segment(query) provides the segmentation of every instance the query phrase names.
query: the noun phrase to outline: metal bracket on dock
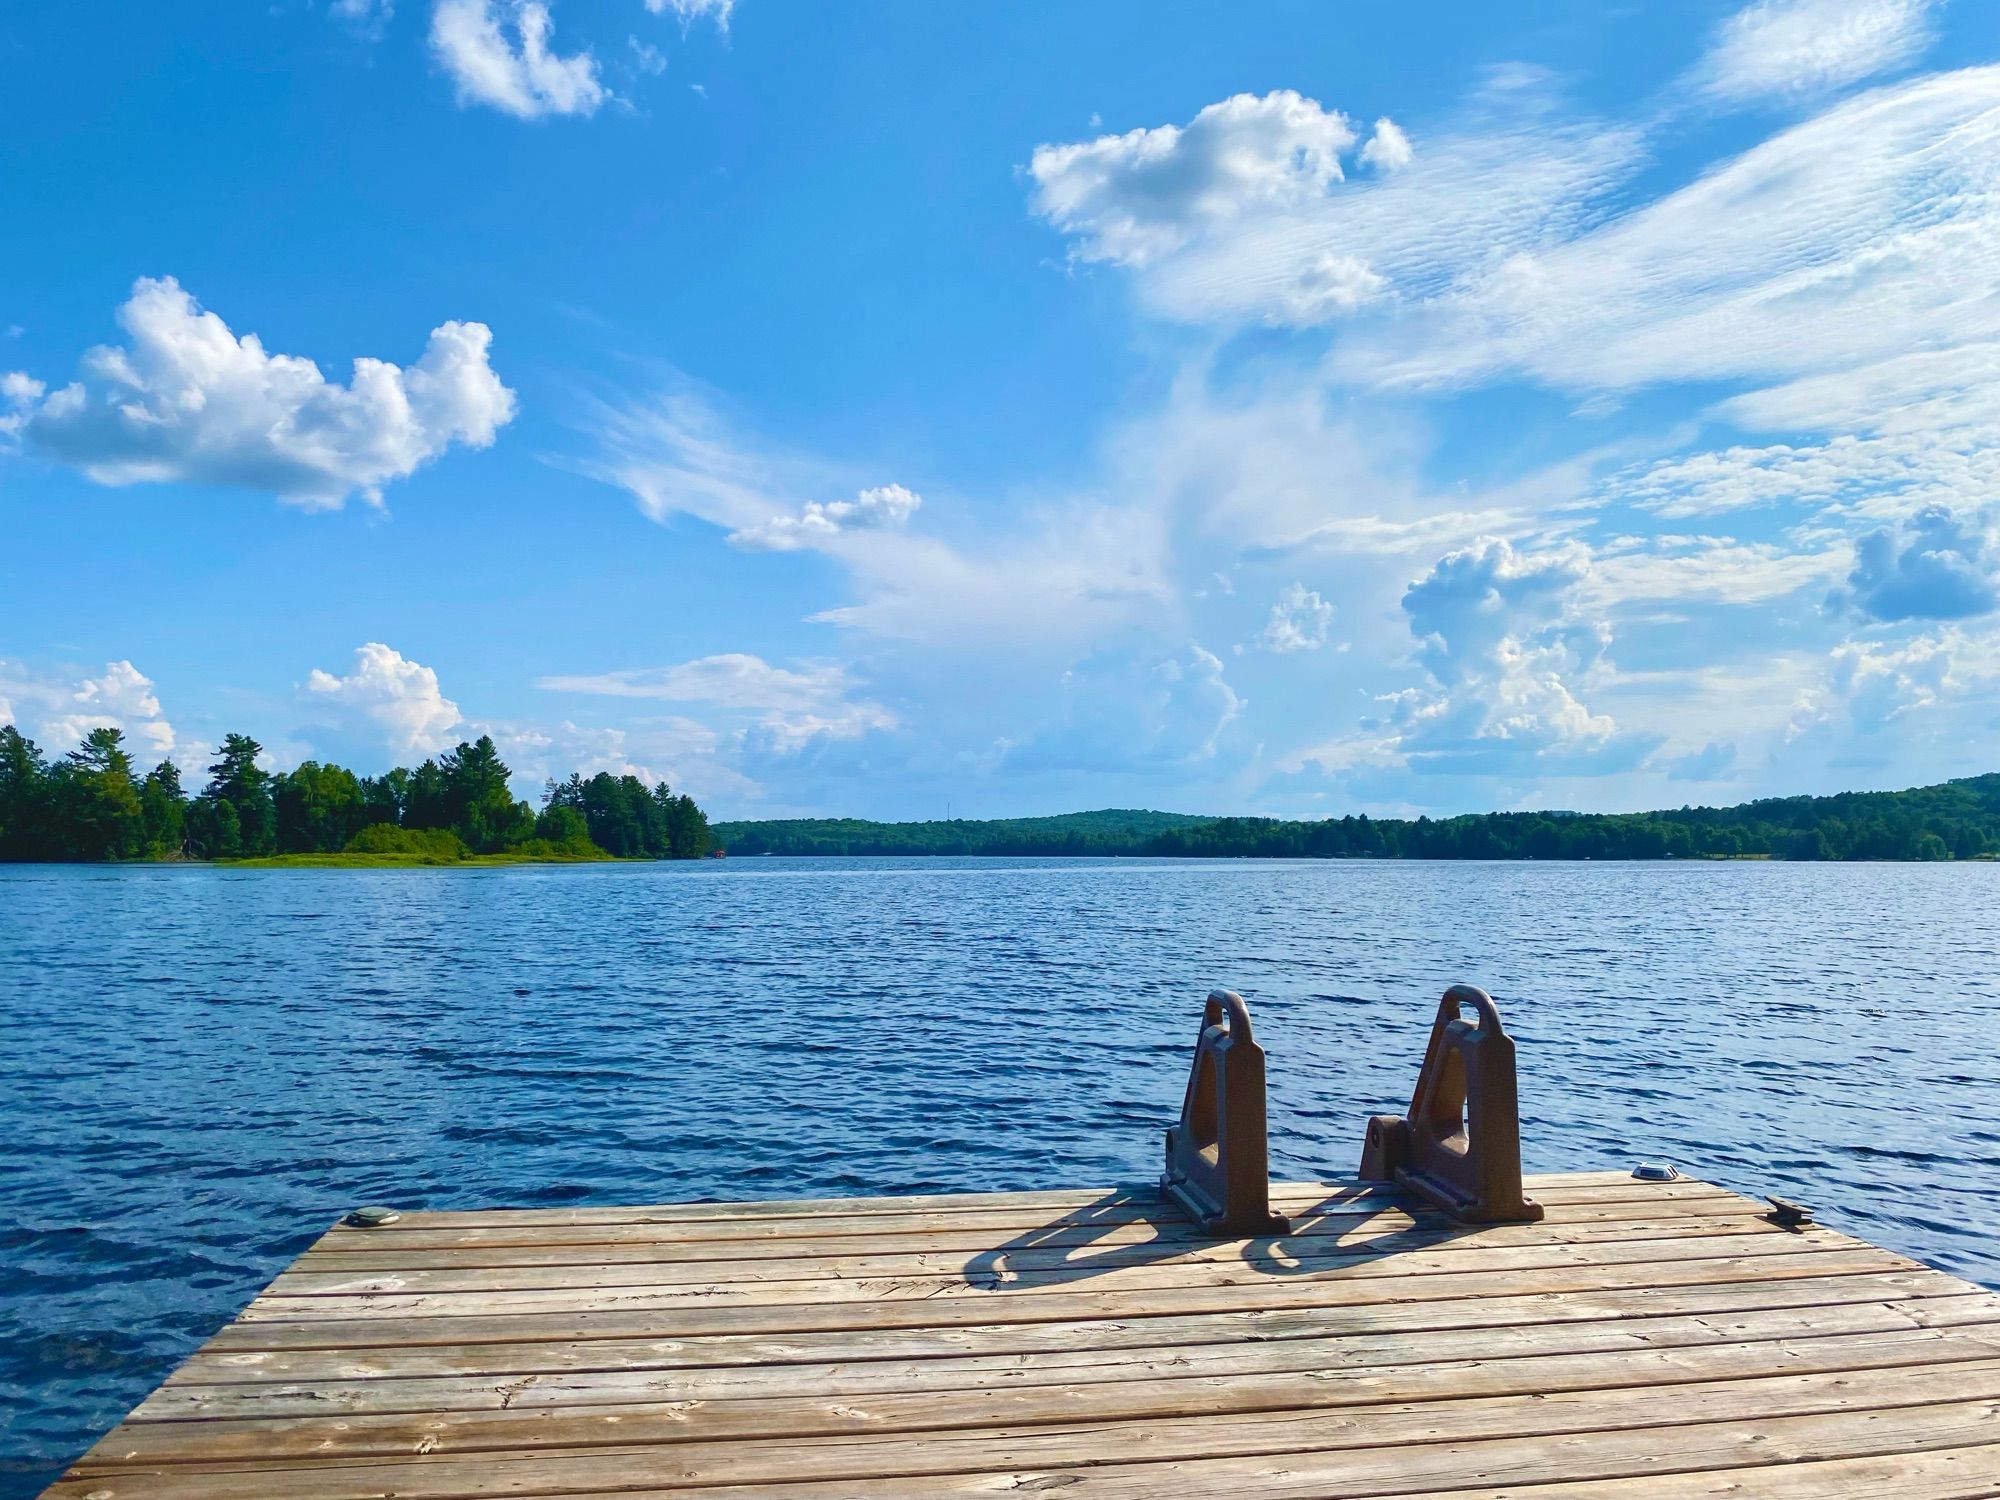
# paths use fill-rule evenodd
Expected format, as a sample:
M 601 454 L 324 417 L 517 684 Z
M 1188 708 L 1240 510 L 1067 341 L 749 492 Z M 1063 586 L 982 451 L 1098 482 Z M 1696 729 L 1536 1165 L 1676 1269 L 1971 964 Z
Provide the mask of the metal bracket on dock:
M 1523 1196 L 1515 1046 L 1501 1024 L 1492 998 L 1478 987 L 1457 984 L 1443 995 L 1407 1116 L 1379 1115 L 1370 1120 L 1359 1175 L 1370 1180 L 1393 1180 L 1464 1222 L 1528 1222 L 1543 1219 L 1543 1206 Z
M 1179 1123 L 1167 1128 L 1162 1193 L 1204 1231 L 1228 1238 L 1287 1233 L 1290 1221 L 1270 1210 L 1264 1052 L 1253 1039 L 1247 1006 L 1239 995 L 1219 989 L 1208 995 Z

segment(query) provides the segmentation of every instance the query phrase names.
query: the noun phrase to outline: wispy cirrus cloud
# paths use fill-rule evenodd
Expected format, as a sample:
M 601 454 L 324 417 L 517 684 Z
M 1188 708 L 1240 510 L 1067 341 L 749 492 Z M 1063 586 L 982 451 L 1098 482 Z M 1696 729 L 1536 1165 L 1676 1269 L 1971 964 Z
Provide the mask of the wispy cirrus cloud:
M 1930 21 L 1940 0 L 1760 0 L 1723 21 L 1696 72 L 1696 83 L 1709 98 L 1731 103 L 1767 99 L 1787 100 L 1823 92 L 1895 70 L 1915 60 L 1932 41 Z
M 1138 770 L 1150 773 L 1215 760 L 1223 737 L 1247 705 L 1227 679 L 1222 659 L 1193 642 L 1180 649 L 1119 648 L 1096 652 L 1070 666 L 1061 676 L 1061 698 L 1051 719 L 1006 747 L 1002 763 L 1015 772 Z
M 1846 100 L 1725 162 L 1676 192 L 1540 248 L 1524 248 L 1429 300 L 1390 332 L 1370 330 L 1343 345 L 1335 366 L 1344 377 L 1365 383 L 1423 387 L 1523 376 L 1564 389 L 1622 391 L 1666 381 L 1793 379 L 1903 358 L 1914 347 L 1949 348 L 2000 336 L 2000 302 L 1988 294 L 2000 267 L 2000 68 L 1977 68 L 1913 81 Z
M 882 704 L 854 694 L 856 684 L 845 668 L 829 663 L 805 663 L 783 668 L 748 653 L 725 653 L 663 667 L 544 677 L 536 685 L 553 692 L 702 704 L 728 713 L 754 728 L 768 745 L 782 753 L 795 752 L 817 738 L 848 739 L 897 726 L 897 717 Z
M 1068 494 L 981 515 L 979 531 L 948 536 L 912 527 L 925 501 L 907 485 L 864 482 L 861 466 L 801 452 L 753 433 L 696 383 L 676 377 L 646 396 L 591 404 L 583 429 L 594 451 L 574 464 L 580 471 L 628 492 L 646 516 L 665 525 L 684 515 L 720 529 L 731 543 L 747 551 L 820 550 L 845 568 L 854 597 L 816 612 L 811 618 L 868 634 L 953 648 L 1016 648 L 1083 639 L 1125 624 L 1163 600 L 1161 517 L 1147 507 Z
M 1992 433 L 1973 431 L 1956 440 L 1938 435 L 1914 435 L 1880 439 L 1844 435 L 1819 443 L 1711 448 L 1623 469 L 1605 477 L 1597 489 L 1600 499 L 1628 503 L 1670 522 L 1717 516 L 1736 511 L 1785 507 L 1820 514 L 1866 516 L 1886 510 L 1904 514 L 1933 504 L 1979 506 L 2000 486 L 2000 455 Z
M 1727 536 L 1657 534 L 1645 537 L 1615 538 L 1598 548 L 1582 592 L 1605 614 L 1643 604 L 1750 606 L 1774 601 L 1816 589 L 1821 590 L 1851 564 L 1852 552 L 1843 545 L 1804 546 L 1767 542 L 1746 542 Z
M 347 25 L 357 36 L 370 41 L 377 40 L 383 35 L 394 15 L 394 0 L 331 0 L 327 11 L 331 16 Z
M 655 15 L 671 13 L 678 19 L 684 32 L 697 21 L 705 19 L 713 23 L 719 31 L 727 33 L 735 6 L 736 0 L 644 0 L 645 8 Z

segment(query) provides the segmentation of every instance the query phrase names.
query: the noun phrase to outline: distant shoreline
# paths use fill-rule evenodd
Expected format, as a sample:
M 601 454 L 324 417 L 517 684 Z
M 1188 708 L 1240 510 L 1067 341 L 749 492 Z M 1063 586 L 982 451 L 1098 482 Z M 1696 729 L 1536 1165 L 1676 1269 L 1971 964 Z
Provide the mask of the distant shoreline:
M 1768 799 L 1732 806 L 1599 814 L 1558 811 L 1499 812 L 1442 818 L 1374 819 L 1362 814 L 1316 820 L 1200 816 L 1135 809 L 1113 809 L 1031 818 L 884 823 L 858 819 L 723 821 L 712 825 L 716 844 L 734 856 L 1218 857 L 1585 861 L 1620 860 L 1967 861 L 2000 857 L 2000 772 L 1907 790 Z

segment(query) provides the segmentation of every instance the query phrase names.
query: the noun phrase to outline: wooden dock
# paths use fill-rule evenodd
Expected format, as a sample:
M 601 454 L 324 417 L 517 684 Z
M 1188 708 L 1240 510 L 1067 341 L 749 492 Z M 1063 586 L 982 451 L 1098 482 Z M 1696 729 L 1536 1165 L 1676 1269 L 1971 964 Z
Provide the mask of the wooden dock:
M 1651 1183 L 1600 1171 L 1528 1179 L 1544 1222 L 1467 1227 L 1381 1183 L 1276 1185 L 1270 1197 L 1292 1231 L 1249 1241 L 1204 1238 L 1150 1190 L 408 1215 L 380 1229 L 335 1227 L 46 1493 L 55 1500 L 438 1500 L 478 1496 L 607 1496 L 723 1500 L 1062 1493 L 1065 1497 L 1647 1497 L 1964 1497 L 2000 1494 L 2000 1296 L 1837 1232 L 1777 1227 L 1762 1204 L 1698 1182 Z

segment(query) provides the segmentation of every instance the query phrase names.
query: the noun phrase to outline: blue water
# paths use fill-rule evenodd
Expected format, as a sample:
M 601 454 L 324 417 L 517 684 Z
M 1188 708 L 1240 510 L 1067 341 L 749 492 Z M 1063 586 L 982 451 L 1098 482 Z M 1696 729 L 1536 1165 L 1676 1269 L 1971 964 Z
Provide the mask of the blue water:
M 1181 1091 L 1202 995 L 1215 983 L 1242 990 L 1271 1057 L 1273 1171 L 1291 1178 L 1353 1170 L 1367 1115 L 1404 1106 L 1438 994 L 1454 980 L 1485 984 L 1521 1045 L 1524 1149 L 1531 1170 L 1621 1165 L 1656 1157 L 1735 1188 L 1803 1197 L 1831 1224 L 2000 1286 L 2000 865 L 1920 866 L 1456 864 L 753 859 L 723 864 L 364 872 L 0 866 L 0 1496 L 33 1494 L 349 1206 L 465 1207 L 1100 1185 L 1147 1179 Z

